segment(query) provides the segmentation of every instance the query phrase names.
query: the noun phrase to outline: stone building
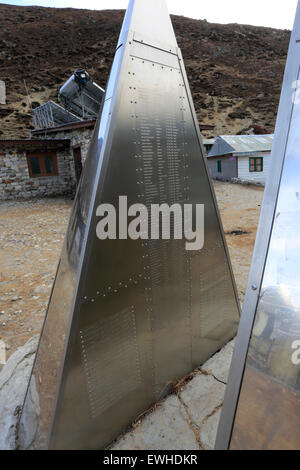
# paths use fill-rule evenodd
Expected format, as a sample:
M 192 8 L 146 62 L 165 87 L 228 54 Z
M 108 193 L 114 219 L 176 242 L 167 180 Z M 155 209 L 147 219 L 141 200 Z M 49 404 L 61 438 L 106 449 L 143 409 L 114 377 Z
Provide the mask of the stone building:
M 65 139 L 61 140 L 40 140 L 0 140 L 0 200 L 5 200 L 21 198 L 28 198 L 40 196 L 50 196 L 70 194 L 74 192 L 76 185 L 70 152 L 70 141 Z
M 85 161 L 95 124 L 95 120 L 88 120 L 64 125 L 59 127 L 35 130 L 31 132 L 32 139 L 40 138 L 45 139 L 68 139 L 70 142 L 70 154 L 74 162 L 74 170 L 77 181 L 79 181 L 83 165 Z
M 32 131 L 31 140 L 0 140 L 0 200 L 37 197 L 47 197 L 67 195 L 74 195 L 86 157 L 95 124 L 95 120 L 79 122 L 58 127 Z
M 0 140 L 0 200 L 4 200 L 37 197 L 50 197 L 68 195 L 73 196 L 80 178 L 83 166 L 86 159 L 96 120 L 92 119 L 65 124 L 31 131 L 31 139 L 25 140 Z M 199 125 L 201 129 L 211 128 L 212 126 Z M 209 141 L 210 148 L 213 142 Z

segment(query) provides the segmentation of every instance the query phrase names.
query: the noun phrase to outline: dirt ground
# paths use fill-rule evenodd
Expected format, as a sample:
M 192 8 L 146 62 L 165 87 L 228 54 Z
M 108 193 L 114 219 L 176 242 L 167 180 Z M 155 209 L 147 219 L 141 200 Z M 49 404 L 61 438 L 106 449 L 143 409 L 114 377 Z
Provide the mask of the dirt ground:
M 29 338 L 40 333 L 67 225 L 73 201 L 66 199 L 40 199 L 27 201 L 5 202 L 0 205 L 0 339 L 6 343 L 7 349 L 7 358 L 19 347 L 23 345 Z M 263 195 L 263 189 L 226 183 L 215 182 L 215 189 L 220 209 L 240 298 L 243 301 L 249 271 Z M 239 232 L 234 235 L 230 232 Z

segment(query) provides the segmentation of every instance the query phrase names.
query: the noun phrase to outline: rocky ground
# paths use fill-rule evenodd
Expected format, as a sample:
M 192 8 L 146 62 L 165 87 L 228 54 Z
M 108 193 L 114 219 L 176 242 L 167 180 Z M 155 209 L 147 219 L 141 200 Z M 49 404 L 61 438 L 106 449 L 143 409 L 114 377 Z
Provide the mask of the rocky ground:
M 0 339 L 6 343 L 8 357 L 19 347 L 35 334 L 40 332 L 49 297 L 72 204 L 71 200 L 51 199 L 1 203 L 0 208 Z
M 34 108 L 50 99 L 56 99 L 60 87 L 78 67 L 86 68 L 98 84 L 105 88 L 124 14 L 124 10 L 98 11 L 33 7 L 22 7 L 0 4 L 0 79 L 7 83 L 7 106 L 0 106 L 0 138 L 15 138 L 28 137 L 28 132 L 32 124 L 30 109 L 24 79 Z M 246 133 L 256 128 L 257 132 L 273 132 L 289 40 L 290 32 L 275 29 L 234 24 L 226 25 L 212 24 L 207 21 L 171 16 L 178 42 L 183 54 L 198 118 L 201 123 L 214 125 L 216 130 L 203 134 L 207 137 L 223 134 Z
M 235 277 L 239 296 L 242 304 L 244 299 L 256 236 L 257 229 L 262 203 L 264 192 L 264 188 L 261 187 L 234 185 L 230 183 L 214 182 L 214 185 L 220 211 Z
M 72 200 L 62 199 L 43 199 L 36 200 L 1 203 L 0 209 L 0 339 L 6 343 L 8 357 L 31 337 L 40 332 L 58 261 L 72 204 Z M 215 182 L 215 187 L 238 288 L 240 299 L 243 301 L 256 233 L 263 193 L 263 188 L 247 187 L 227 183 Z

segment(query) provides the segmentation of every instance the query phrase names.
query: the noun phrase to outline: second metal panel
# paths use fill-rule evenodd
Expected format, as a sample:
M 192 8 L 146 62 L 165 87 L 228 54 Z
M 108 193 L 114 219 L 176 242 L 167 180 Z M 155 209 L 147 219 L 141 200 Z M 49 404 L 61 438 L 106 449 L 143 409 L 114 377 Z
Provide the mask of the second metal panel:
M 247 291 L 221 418 L 216 445 L 217 449 L 299 449 L 300 421 L 299 416 L 300 382 L 300 366 L 296 348 L 299 343 L 300 326 L 299 215 L 299 180 L 300 168 L 299 151 L 300 147 L 299 132 L 300 106 L 298 98 L 299 94 L 299 62 L 300 2 L 298 7 L 294 29 L 292 34 L 282 91 L 271 158 L 272 172 L 267 184 Z

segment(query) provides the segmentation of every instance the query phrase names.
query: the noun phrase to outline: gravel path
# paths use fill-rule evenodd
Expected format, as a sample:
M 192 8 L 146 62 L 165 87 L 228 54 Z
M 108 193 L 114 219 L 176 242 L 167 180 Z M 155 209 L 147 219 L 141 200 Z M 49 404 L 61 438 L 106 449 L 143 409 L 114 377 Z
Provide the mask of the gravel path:
M 72 204 L 71 200 L 55 199 L 45 199 L 22 202 L 12 202 L 2 203 L 0 207 L 0 340 L 5 341 L 7 348 L 7 357 L 34 335 L 40 333 L 57 265 Z

